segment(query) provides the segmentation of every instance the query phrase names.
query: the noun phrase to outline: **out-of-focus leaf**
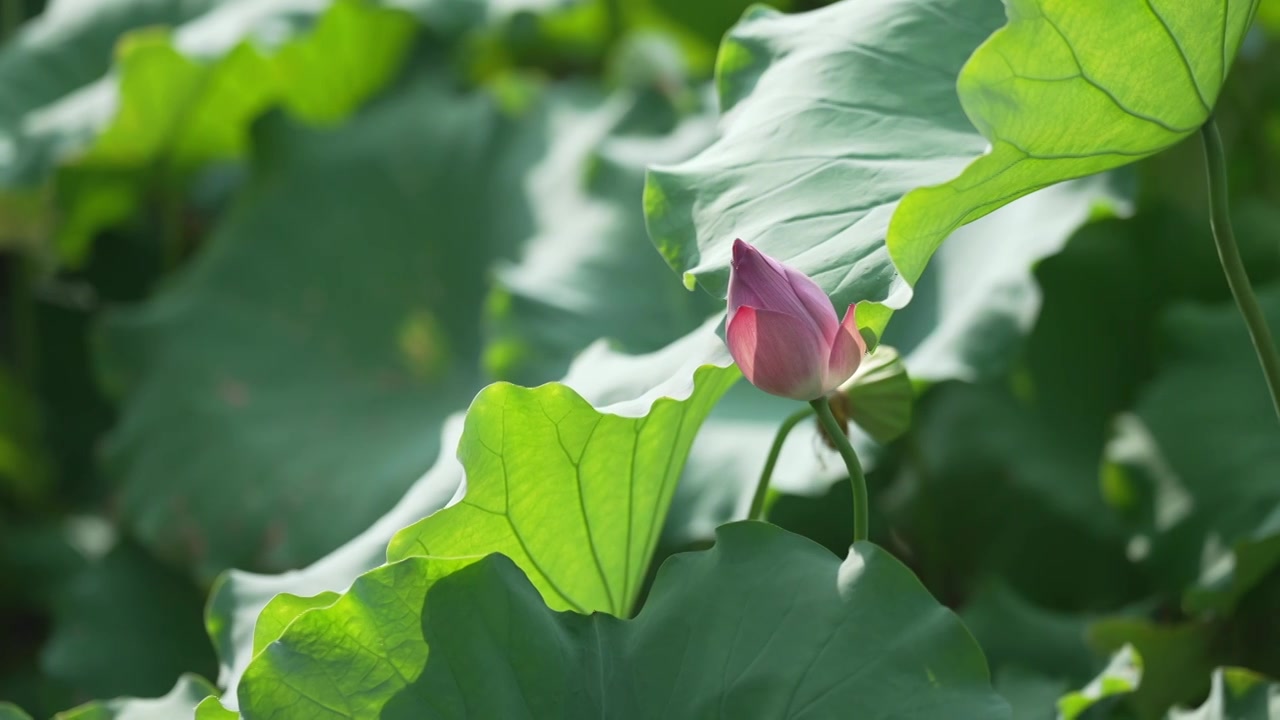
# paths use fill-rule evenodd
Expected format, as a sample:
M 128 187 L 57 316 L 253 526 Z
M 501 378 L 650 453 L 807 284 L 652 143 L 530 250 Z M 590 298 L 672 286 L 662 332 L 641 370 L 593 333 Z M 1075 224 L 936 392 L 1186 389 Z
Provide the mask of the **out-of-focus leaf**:
M 465 404 L 478 384 L 479 316 L 488 265 L 506 254 L 523 223 L 524 206 L 516 189 L 524 157 L 511 146 L 538 138 L 536 127 L 515 134 L 486 95 L 460 96 L 426 78 L 370 108 L 337 131 L 303 130 L 278 121 L 263 127 L 254 175 L 193 265 L 143 306 L 113 312 L 103 328 L 102 369 L 109 386 L 123 391 L 122 418 L 106 443 L 106 466 L 121 482 L 120 509 L 130 528 L 161 558 L 187 564 L 205 579 L 224 568 L 283 569 L 307 564 L 359 533 L 395 502 L 438 453 L 435 436 L 444 417 Z
M 206 674 L 214 670 L 214 660 L 208 640 L 201 631 L 200 618 L 204 595 L 179 574 L 158 564 L 141 549 L 131 544 L 121 544 L 71 581 L 64 594 L 54 601 L 54 628 L 42 652 L 42 666 L 49 675 L 64 681 L 89 697 L 111 697 L 121 695 L 149 696 L 163 693 L 181 672 L 190 671 Z
M 680 0 L 650 0 L 654 8 L 670 21 L 689 30 L 701 38 L 713 44 L 718 44 L 727 30 L 734 25 L 748 8 L 755 4 L 752 0 L 706 0 L 702 2 L 691 3 Z M 791 0 L 774 0 L 768 5 L 783 11 L 789 10 L 792 4 Z
M 553 138 L 549 152 L 529 171 L 528 196 L 535 226 L 518 262 L 498 269 L 495 287 L 487 303 L 491 333 L 485 365 L 496 376 L 519 382 L 537 382 L 560 376 L 576 353 L 604 336 L 628 352 L 652 352 L 700 325 L 719 304 L 684 291 L 646 239 L 642 211 L 636 199 L 642 191 L 645 164 L 658 159 L 688 157 L 710 140 L 710 120 L 704 113 L 679 122 L 670 104 L 655 97 L 618 93 L 610 97 L 589 86 L 572 86 L 555 94 L 548 106 L 547 127 Z
M 16 36 L 0 47 L 0 158 L 0 185 L 10 185 L 18 181 L 34 182 L 47 168 L 47 158 L 38 158 L 24 127 L 53 120 L 35 113 L 95 81 L 107 73 L 118 38 L 130 30 L 148 26 L 180 23 L 204 13 L 225 0 L 105 0 L 93 3 L 57 0 L 38 18 L 26 24 Z
M 983 589 L 966 603 L 961 613 L 962 619 L 978 641 L 994 673 L 1009 669 L 1032 672 L 1039 677 L 1061 682 L 1072 688 L 1083 684 L 1097 671 L 1099 659 L 1087 644 L 1087 617 L 1053 612 L 1030 602 L 1003 584 L 994 584 Z
M 1172 710 L 1167 720 L 1280 720 L 1280 684 L 1268 681 L 1261 676 L 1242 668 L 1222 668 L 1214 671 L 1209 698 L 1198 708 L 1190 711 Z
M 40 417 L 37 404 L 29 389 L 4 367 L 0 365 L 0 496 L 20 505 L 39 501 L 48 494 L 51 479 L 48 461 L 43 448 Z
M 1096 621 L 1089 629 L 1090 643 L 1099 650 L 1114 653 L 1129 644 L 1142 659 L 1142 682 L 1126 700 L 1139 720 L 1154 720 L 1162 716 L 1172 706 L 1198 700 L 1208 690 L 1210 675 L 1215 665 L 1212 652 L 1213 628 L 1200 624 L 1161 625 L 1142 619 L 1119 617 Z
M 501 551 L 521 566 L 552 608 L 628 616 L 636 600 L 694 436 L 716 401 L 741 376 L 728 358 L 722 340 L 707 326 L 681 340 L 649 356 L 618 356 L 598 347 L 574 364 L 581 376 L 568 384 L 597 389 L 594 404 L 566 385 L 548 384 L 532 390 L 501 383 L 483 389 L 469 408 L 457 454 L 468 474 L 465 494 L 457 503 L 399 532 L 388 547 L 388 561 L 419 555 L 441 560 L 478 557 Z
M 935 387 L 917 404 L 916 421 L 899 475 L 883 499 L 888 523 L 902 540 L 927 586 L 946 602 L 961 602 L 972 590 L 997 576 L 1036 605 L 1069 613 L 1115 607 L 1143 596 L 1144 584 L 1125 553 L 1127 539 L 1118 520 L 1107 509 L 1098 490 L 1098 467 L 1102 444 L 1079 430 L 1050 423 L 1038 409 L 1016 398 L 1003 386 L 948 384 Z
M 1164 572 L 1179 580 L 1201 578 L 1184 600 L 1191 611 L 1228 611 L 1247 589 L 1280 562 L 1275 545 L 1276 521 L 1274 510 L 1280 499 L 1280 489 L 1274 481 L 1280 471 L 1280 444 L 1275 441 L 1276 422 L 1252 346 L 1235 305 L 1225 303 L 1217 305 L 1183 305 L 1171 309 L 1161 325 L 1164 340 L 1159 373 L 1143 390 L 1135 413 L 1154 441 L 1154 448 L 1178 492 L 1179 512 L 1160 521 L 1148 538 Z M 1280 289 L 1273 287 L 1259 293 L 1270 326 L 1280 328 Z M 1152 488 L 1147 503 L 1167 503 L 1167 498 Z M 1157 505 L 1150 512 L 1162 512 Z
M 1143 660 L 1131 646 L 1126 645 L 1114 654 L 1110 662 L 1104 670 L 1086 686 L 1079 690 L 1068 693 L 1059 699 L 1057 704 L 1059 720 L 1076 720 L 1085 716 L 1086 711 L 1096 712 L 1113 705 L 1124 697 L 1131 694 L 1139 687 L 1143 677 Z
M 1210 612 L 1218 614 L 1229 614 L 1242 597 L 1280 564 L 1280 507 L 1277 507 L 1261 524 L 1243 539 L 1237 542 L 1207 567 L 1197 586 L 1189 589 L 1184 597 L 1183 606 L 1191 612 Z
M 213 62 L 189 58 L 179 50 L 167 30 L 134 32 L 122 42 L 118 54 L 119 105 L 110 122 L 87 149 L 59 171 L 59 202 L 65 212 L 56 241 L 60 256 L 74 265 L 82 261 L 94 234 L 106 225 L 129 218 L 156 183 L 181 184 L 189 173 L 210 161 L 236 158 L 247 149 L 249 124 L 269 107 L 279 105 L 307 122 L 326 124 L 342 119 L 389 80 L 404 58 L 414 31 L 414 21 L 404 13 L 376 8 L 358 0 L 337 0 L 317 21 L 313 30 L 267 54 L 250 42 L 240 43 Z M 164 192 L 181 192 L 181 188 L 166 188 Z
M 0 624 L 0 644 L 4 649 L 0 657 L 0 697 L 42 718 L 73 704 L 77 700 L 68 684 L 41 671 L 39 667 L 39 654 L 48 637 L 53 619 L 51 608 L 66 592 L 67 587 L 83 570 L 86 560 L 68 541 L 67 533 L 60 523 L 46 519 L 17 518 L 5 513 L 0 515 Z
M 661 717 L 672 713 L 737 717 L 887 713 L 899 718 L 1008 718 L 1008 709 L 992 691 L 981 653 L 955 617 L 925 593 L 911 573 L 885 552 L 867 543 L 857 544 L 844 564 L 819 546 L 763 523 L 740 523 L 721 528 L 713 550 L 673 557 L 660 571 L 644 609 L 635 620 L 551 612 L 511 560 L 494 555 L 431 584 L 431 558 L 412 558 L 365 575 L 334 607 L 305 614 L 256 660 L 241 690 L 244 717 L 340 717 L 356 708 L 388 718 L 506 716 L 527 712 L 540 717 Z M 330 667 L 362 668 L 336 683 L 321 680 Z
M 1013 720 L 1057 720 L 1055 703 L 1067 690 L 1069 686 L 1065 681 L 1051 679 L 1016 667 L 993 671 L 995 689 L 1010 705 Z
M 92 702 L 56 715 L 54 720 L 173 720 L 190 716 L 196 706 L 205 698 L 218 691 L 204 679 L 196 675 L 184 674 L 165 696 L 154 698 L 125 697 L 109 700 Z
M 32 720 L 31 716 L 14 704 L 6 702 L 0 702 L 0 720 Z
M 937 252 L 913 288 L 911 304 L 896 313 L 882 340 L 901 349 L 913 380 L 934 382 L 957 378 L 971 382 L 992 379 L 1006 373 L 1039 316 L 1043 293 L 1033 272 L 1037 263 L 1065 249 L 1069 240 L 1083 225 L 1099 215 L 1128 215 L 1133 210 L 1124 178 L 1113 173 L 1067 182 L 1038 191 L 955 231 Z
M 537 208 L 531 242 L 521 262 L 502 267 L 489 302 L 491 328 L 485 363 L 505 376 L 534 384 L 561 372 L 572 356 L 603 335 L 630 349 L 649 349 L 692 327 L 683 319 L 706 300 L 683 292 L 644 238 L 638 204 L 640 151 L 672 153 L 699 138 L 698 119 L 678 125 L 668 144 L 657 138 L 677 120 L 668 103 L 656 97 L 623 92 L 610 96 L 587 85 L 571 85 L 532 95 L 525 120 L 546 135 L 545 148 L 539 147 L 522 196 Z M 441 453 L 434 468 L 421 478 L 392 510 L 359 537 L 302 571 L 267 577 L 233 570 L 214 590 L 207 621 L 222 662 L 220 685 L 233 689 L 251 656 L 255 622 L 271 598 L 280 592 L 305 596 L 346 589 L 357 575 L 384 563 L 386 546 L 395 532 L 442 508 L 462 481 L 462 470 L 454 455 L 461 420 L 440 439 Z M 666 323 L 636 323 L 632 318 L 663 292 L 671 293 L 672 310 Z M 588 373 L 573 369 L 563 382 L 593 402 L 592 386 L 580 382 Z M 629 302 L 608 303 L 621 286 L 635 289 Z M 618 273 L 633 275 L 618 281 Z

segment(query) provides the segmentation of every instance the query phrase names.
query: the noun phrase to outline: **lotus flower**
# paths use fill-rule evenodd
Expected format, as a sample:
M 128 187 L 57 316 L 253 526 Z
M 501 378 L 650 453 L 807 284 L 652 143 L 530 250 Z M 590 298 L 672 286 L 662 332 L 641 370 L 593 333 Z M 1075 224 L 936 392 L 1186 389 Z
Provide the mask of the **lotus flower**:
M 731 354 L 746 378 L 754 385 L 771 394 L 806 401 L 824 396 L 853 375 L 867 348 L 856 326 L 854 305 L 849 306 L 843 321 L 839 320 L 828 296 L 814 281 L 802 273 L 767 256 L 739 238 L 734 244 L 728 299 L 727 341 Z

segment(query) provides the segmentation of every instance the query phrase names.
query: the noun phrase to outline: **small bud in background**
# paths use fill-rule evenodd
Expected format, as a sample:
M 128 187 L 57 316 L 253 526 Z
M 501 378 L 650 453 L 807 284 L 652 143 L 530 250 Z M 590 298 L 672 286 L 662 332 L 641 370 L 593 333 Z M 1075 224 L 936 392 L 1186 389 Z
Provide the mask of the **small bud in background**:
M 728 295 L 728 320 L 726 335 L 731 354 L 746 378 L 754 385 L 771 394 L 807 401 L 822 397 L 850 378 L 858 367 L 866 350 L 866 345 L 856 326 L 855 307 L 850 304 L 843 320 L 839 320 L 829 298 L 817 284 L 804 274 L 769 257 L 740 239 L 735 241 Z

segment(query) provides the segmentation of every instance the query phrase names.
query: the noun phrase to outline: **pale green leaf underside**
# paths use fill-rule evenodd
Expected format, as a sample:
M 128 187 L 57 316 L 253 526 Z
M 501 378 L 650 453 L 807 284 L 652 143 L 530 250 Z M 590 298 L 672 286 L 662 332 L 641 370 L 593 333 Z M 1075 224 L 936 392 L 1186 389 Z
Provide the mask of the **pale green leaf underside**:
M 903 199 L 890 227 L 888 245 L 895 264 L 909 281 L 917 279 L 932 253 L 954 229 L 1041 187 L 1121 166 L 1163 151 L 1197 131 L 1210 114 L 1259 0 L 1224 0 L 1218 3 L 1177 0 L 1009 0 L 1009 23 L 977 49 L 959 76 L 958 91 L 966 113 L 991 144 L 991 150 L 953 180 L 939 186 L 916 190 Z
M 238 720 L 240 717 L 237 712 L 230 710 L 223 706 L 218 697 L 214 696 L 208 696 L 195 707 L 195 720 Z
M 1084 716 L 1087 710 L 1101 703 L 1133 692 L 1140 684 L 1143 672 L 1142 659 L 1132 647 L 1127 645 L 1113 655 L 1106 668 L 1086 686 L 1079 690 L 1068 693 L 1059 699 L 1057 706 L 1059 720 L 1075 720 Z
M 388 548 L 389 562 L 418 555 L 434 558 L 472 558 L 499 552 L 513 559 L 528 575 L 552 608 L 627 615 L 636 597 L 696 431 L 721 395 L 741 376 L 734 367 L 707 365 L 692 372 L 693 388 L 681 398 L 660 397 L 633 414 L 615 406 L 599 410 L 574 390 L 559 383 L 530 389 L 499 382 L 480 392 L 468 411 L 458 453 L 467 474 L 466 494 L 459 502 L 398 533 Z M 651 356 L 658 367 L 723 353 L 720 340 L 708 327 Z M 628 369 L 602 363 L 599 373 L 628 376 Z
M 241 687 L 241 709 L 246 720 L 300 718 L 619 718 L 715 717 L 781 718 L 892 717 L 902 720 L 1008 718 L 1008 709 L 991 688 L 980 649 L 956 618 L 927 594 L 909 570 L 877 546 L 859 543 L 844 562 L 810 541 L 764 523 L 746 522 L 723 526 L 711 551 L 674 556 L 659 572 L 645 607 L 635 620 L 552 611 L 511 560 L 497 554 L 432 582 L 434 559 L 413 557 L 366 574 L 335 607 L 306 613 L 258 658 Z
M 190 716 L 194 709 L 204 698 L 216 694 L 216 688 L 202 678 L 189 674 L 183 674 L 169 693 L 159 698 L 119 698 L 88 703 L 56 715 L 56 720 L 171 720 Z
M 953 230 L 1039 188 L 1119 166 L 1156 153 L 1193 134 L 1208 116 L 1254 11 L 1255 0 L 1189 3 L 1172 0 L 1018 0 L 1011 2 L 1008 26 L 992 35 L 1002 21 L 1001 4 L 992 0 L 847 0 L 826 8 L 789 17 L 763 9 L 750 11 L 721 45 L 717 77 L 725 113 L 720 140 L 691 161 L 651 171 L 644 200 L 651 238 L 672 267 L 716 295 L 725 294 L 731 241 L 740 236 L 812 276 L 839 304 L 867 300 L 901 308 L 933 252 Z M 889 319 L 887 308 L 868 305 L 859 322 L 879 331 Z
M 645 190 L 645 207 L 650 236 L 671 267 L 720 297 L 726 291 L 731 243 L 738 236 L 813 277 L 840 304 L 865 300 L 883 301 L 901 287 L 883 241 L 892 215 L 901 197 L 914 188 L 951 179 L 984 150 L 985 142 L 966 118 L 955 93 L 956 79 L 965 60 L 1004 18 L 998 0 L 873 0 L 843 2 L 805 14 L 785 15 L 763 8 L 753 9 L 731 30 L 721 47 L 716 74 L 724 117 L 718 142 L 688 162 L 651 170 Z

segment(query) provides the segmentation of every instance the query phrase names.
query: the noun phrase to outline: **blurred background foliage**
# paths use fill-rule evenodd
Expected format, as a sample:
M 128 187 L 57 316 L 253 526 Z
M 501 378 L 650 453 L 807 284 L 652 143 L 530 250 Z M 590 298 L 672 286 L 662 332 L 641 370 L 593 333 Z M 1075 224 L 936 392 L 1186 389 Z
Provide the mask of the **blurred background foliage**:
M 641 197 L 646 166 L 688 159 L 714 139 L 717 108 L 709 86 L 718 40 L 749 4 L 743 0 L 58 0 L 0 0 L 0 439 L 0 694 L 40 718 L 94 698 L 165 695 L 184 672 L 217 679 L 218 663 L 201 614 L 216 577 L 229 568 L 276 574 L 324 559 L 387 513 L 448 447 L 440 429 L 483 385 L 500 378 L 531 385 L 560 378 L 574 355 L 601 336 L 632 352 L 662 348 L 719 309 L 708 295 L 686 292 L 646 238 Z M 906 436 L 882 448 L 860 439 L 872 465 L 873 539 L 909 563 L 936 597 L 958 610 L 986 651 L 997 684 L 1020 718 L 1048 718 L 1058 698 L 1104 671 L 1109 654 L 1130 643 L 1145 660 L 1142 681 L 1099 716 L 1149 718 L 1208 696 L 1213 667 L 1236 666 L 1280 678 L 1280 444 L 1262 381 L 1209 240 L 1201 150 L 1197 139 L 1112 176 L 1044 191 L 963 230 L 947 243 L 885 335 L 916 376 L 915 424 Z M 1280 321 L 1280 3 L 1265 1 L 1216 111 L 1228 145 L 1236 232 L 1274 328 Z M 744 386 L 733 389 L 703 429 L 668 522 L 664 553 L 707 543 L 714 525 L 741 514 L 759 463 L 741 444 L 766 441 L 790 408 Z M 770 518 L 843 554 L 849 540 L 848 489 L 811 431 L 789 444 Z M 779 9 L 802 12 L 824 2 L 793 0 Z

